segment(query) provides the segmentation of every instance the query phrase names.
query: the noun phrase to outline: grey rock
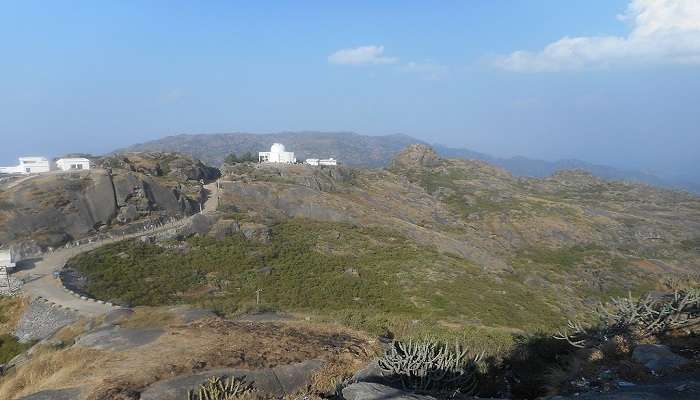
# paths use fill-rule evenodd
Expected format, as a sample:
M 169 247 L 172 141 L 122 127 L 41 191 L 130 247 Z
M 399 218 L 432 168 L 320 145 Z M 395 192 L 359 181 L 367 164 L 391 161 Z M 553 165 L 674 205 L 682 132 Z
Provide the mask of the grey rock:
M 384 377 L 381 369 L 376 361 L 372 361 L 364 367 L 355 373 L 351 379 L 352 383 L 361 382 L 369 382 L 380 383 L 384 381 Z
M 360 382 L 349 385 L 342 390 L 343 399 L 348 400 L 435 400 L 435 398 L 431 396 L 414 394 L 388 386 L 377 383 L 365 382 Z
M 18 400 L 76 400 L 80 398 L 80 394 L 81 392 L 79 388 L 66 388 L 68 389 L 50 390 L 46 390 L 22 397 Z
M 633 360 L 646 366 L 650 370 L 658 372 L 666 371 L 688 364 L 690 361 L 683 357 L 674 353 L 665 345 L 649 344 L 637 345 L 633 351 L 632 358 Z
M 138 329 L 140 328 L 123 328 L 116 326 L 90 332 L 77 339 L 75 346 L 104 350 L 117 351 L 122 351 L 142 346 L 150 343 L 158 339 L 165 332 L 161 329 L 153 328 Z
M 359 271 L 355 268 L 347 268 L 344 272 L 345 275 L 347 276 L 354 277 L 358 277 L 360 276 Z
M 207 216 L 200 214 L 196 214 L 190 218 L 189 222 L 188 227 L 192 234 L 196 234 L 203 235 L 207 234 L 211 228 L 211 222 Z
M 104 318 L 104 324 L 111 325 L 119 324 L 131 317 L 135 312 L 131 309 L 125 308 L 121 308 L 116 310 L 110 311 Z
M 192 308 L 184 306 L 177 306 L 170 309 L 173 313 L 183 320 L 183 322 L 188 323 L 205 318 L 216 317 L 216 315 L 213 311 L 205 309 L 196 308 Z
M 42 340 L 47 338 L 61 328 L 77 321 L 79 317 L 73 312 L 62 308 L 52 307 L 47 303 L 36 299 L 30 303 L 28 307 L 22 315 L 15 330 L 14 334 L 21 342 L 25 343 L 34 340 Z
M 136 206 L 132 204 L 128 204 L 120 208 L 118 214 L 116 218 L 118 222 L 122 223 L 126 223 L 134 221 L 139 218 L 140 214 Z
M 212 236 L 218 240 L 223 240 L 227 236 L 229 236 L 241 230 L 239 223 L 235 220 L 227 220 L 221 219 L 214 224 L 209 232 L 209 235 Z
M 251 223 L 244 223 L 241 227 L 241 231 L 246 238 L 250 240 L 256 240 L 261 242 L 266 243 L 270 241 L 270 229 L 266 226 L 261 224 Z
M 273 272 L 273 268 L 271 267 L 263 267 L 256 270 L 257 273 L 262 275 L 269 276 Z
M 291 394 L 309 384 L 311 376 L 321 365 L 321 361 L 311 360 L 306 362 L 277 367 L 273 369 L 250 370 L 234 369 L 218 369 L 178 376 L 170 379 L 157 382 L 146 388 L 141 394 L 140 400 L 180 400 L 186 397 L 188 391 L 194 389 L 212 376 L 245 378 L 246 382 L 251 382 L 257 390 L 275 396 L 282 396 L 286 394 Z
M 304 387 L 309 385 L 313 374 L 323 366 L 323 362 L 319 360 L 309 360 L 302 363 L 298 363 L 289 365 L 279 366 L 272 369 L 280 384 L 284 393 L 291 394 Z

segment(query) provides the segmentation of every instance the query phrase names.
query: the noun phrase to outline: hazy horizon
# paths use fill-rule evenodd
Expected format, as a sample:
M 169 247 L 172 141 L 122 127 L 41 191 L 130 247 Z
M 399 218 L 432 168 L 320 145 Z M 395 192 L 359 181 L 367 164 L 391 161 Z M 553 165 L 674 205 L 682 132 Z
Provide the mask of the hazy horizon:
M 486 1 L 381 3 L 362 1 L 350 3 L 228 2 L 70 3 L 30 1 L 4 5 L 0 14 L 0 34 L 9 39 L 0 44 L 5 59 L 0 66 L 2 94 L 0 112 L 0 165 L 12 165 L 20 155 L 54 156 L 75 152 L 101 153 L 174 134 L 242 132 L 263 133 L 290 131 L 349 131 L 370 135 L 405 134 L 427 142 L 472 150 L 500 157 L 520 156 L 550 161 L 569 159 L 649 172 L 665 177 L 684 175 L 700 180 L 700 112 L 700 3 L 690 0 L 627 0 L 562 2 L 550 0 L 535 3 L 509 4 Z

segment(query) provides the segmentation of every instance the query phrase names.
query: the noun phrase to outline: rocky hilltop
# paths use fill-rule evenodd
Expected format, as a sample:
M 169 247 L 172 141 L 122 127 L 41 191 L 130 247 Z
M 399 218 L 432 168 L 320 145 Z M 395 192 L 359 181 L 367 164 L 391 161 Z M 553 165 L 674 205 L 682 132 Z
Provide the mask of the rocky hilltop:
M 64 173 L 59 172 L 4 180 L 0 185 L 0 245 L 12 244 L 31 249 L 42 249 L 59 246 L 67 242 L 139 221 L 189 215 L 198 210 L 200 179 L 208 181 L 218 177 L 218 171 L 188 157 L 174 154 L 154 153 L 129 153 L 97 159 L 98 168 L 87 171 Z
M 559 393 L 575 398 L 697 398 L 700 355 L 697 350 L 700 304 L 700 198 L 687 193 L 601 179 L 581 170 L 562 171 L 547 178 L 522 178 L 482 161 L 441 158 L 431 147 L 419 144 L 401 150 L 386 169 L 364 169 L 336 166 L 239 163 L 222 167 L 219 185 L 210 185 L 206 212 L 192 216 L 183 226 L 85 250 L 69 259 L 60 279 L 80 299 L 98 299 L 111 308 L 103 314 L 84 319 L 44 298 L 10 304 L 13 331 L 41 342 L 8 362 L 0 379 L 0 397 L 28 400 L 47 398 L 113 399 L 181 399 L 212 377 L 248 377 L 265 398 L 284 396 L 351 400 L 417 398 L 428 400 L 465 398 L 470 391 L 485 397 L 528 399 Z M 137 222 L 154 216 L 191 214 L 194 199 L 200 196 L 198 179 L 213 179 L 219 171 L 203 168 L 196 161 L 171 154 L 143 153 L 104 158 L 99 169 L 73 174 L 46 175 L 3 183 L 3 224 L 55 209 L 55 227 L 36 218 L 36 236 L 41 241 L 52 232 L 81 235 L 118 226 L 132 214 Z M 395 360 L 407 358 L 406 343 L 461 354 L 461 348 L 439 347 L 456 341 L 467 347 L 459 386 L 412 387 L 396 373 L 410 374 Z M 598 319 L 589 310 L 613 297 L 620 316 L 633 304 L 637 312 L 624 330 L 612 317 L 601 325 L 587 324 Z M 665 326 L 637 318 L 638 313 L 654 319 L 670 310 L 673 315 Z M 27 209 L 14 208 L 24 196 L 37 196 Z M 573 324 L 561 333 L 570 318 L 587 325 Z M 438 370 L 439 379 L 455 377 Z M 477 367 L 472 358 L 484 354 Z
M 228 154 L 234 153 L 240 155 L 249 152 L 256 154 L 260 151 L 267 151 L 272 143 L 277 142 L 286 144 L 287 148 L 295 152 L 298 159 L 313 158 L 334 157 L 345 165 L 355 167 L 386 167 L 397 154 L 407 146 L 415 143 L 428 144 L 415 138 L 401 134 L 370 136 L 347 132 L 284 132 L 271 134 L 229 133 L 215 134 L 185 134 L 167 137 L 131 146 L 117 152 L 141 152 L 146 151 L 175 152 L 189 155 L 213 165 L 220 165 Z M 664 178 L 645 172 L 594 164 L 574 159 L 554 161 L 537 160 L 520 156 L 506 158 L 502 158 L 462 148 L 456 148 L 440 145 L 433 145 L 440 157 L 457 159 L 480 160 L 503 168 L 517 176 L 540 177 L 549 176 L 559 170 L 572 169 L 582 169 L 602 178 L 634 181 L 660 186 L 680 188 L 700 194 L 700 180 L 692 178 L 681 180 L 674 178 Z

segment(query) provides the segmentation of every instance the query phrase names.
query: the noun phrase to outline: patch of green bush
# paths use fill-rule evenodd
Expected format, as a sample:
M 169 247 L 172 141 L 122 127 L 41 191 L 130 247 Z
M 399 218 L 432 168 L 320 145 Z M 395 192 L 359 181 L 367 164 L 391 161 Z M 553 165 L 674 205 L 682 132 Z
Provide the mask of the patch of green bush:
M 31 347 L 31 343 L 24 344 L 18 342 L 16 338 L 8 334 L 0 335 L 0 364 L 4 364 L 6 363 L 19 354 L 25 351 Z
M 683 240 L 680 246 L 682 250 L 689 251 L 700 251 L 700 237 L 695 237 L 695 238 Z

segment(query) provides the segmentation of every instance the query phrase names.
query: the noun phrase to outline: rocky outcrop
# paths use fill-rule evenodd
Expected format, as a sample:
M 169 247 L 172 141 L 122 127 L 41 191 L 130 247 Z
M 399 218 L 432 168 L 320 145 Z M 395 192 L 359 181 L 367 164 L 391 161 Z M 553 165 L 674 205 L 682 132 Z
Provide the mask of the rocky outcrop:
M 10 244 L 17 248 L 43 249 L 60 246 L 69 241 L 82 238 L 93 233 L 146 218 L 180 217 L 193 214 L 199 210 L 200 184 L 196 182 L 174 179 L 172 175 L 165 178 L 148 175 L 136 171 L 120 169 L 103 170 L 94 169 L 72 173 L 55 173 L 37 176 L 13 186 L 0 187 L 0 202 L 5 205 L 0 211 L 0 244 Z M 189 174 L 210 177 L 216 175 L 205 168 Z M 19 252 L 27 255 L 38 253 L 34 252 Z
M 690 363 L 688 359 L 674 353 L 668 348 L 668 346 L 656 344 L 644 344 L 636 346 L 631 357 L 634 361 L 644 365 L 650 370 L 654 372 L 662 372 L 674 369 Z
M 152 152 L 135 152 L 133 153 L 124 153 L 105 157 L 97 162 L 107 168 L 119 169 L 157 177 L 170 177 L 180 181 L 197 181 L 201 180 L 210 181 L 220 177 L 219 169 L 207 166 L 200 161 L 184 155 L 176 153 Z
M 390 169 L 417 169 L 437 167 L 441 164 L 440 156 L 429 146 L 421 144 L 414 144 L 407 147 L 396 156 L 395 156 L 390 165 Z

